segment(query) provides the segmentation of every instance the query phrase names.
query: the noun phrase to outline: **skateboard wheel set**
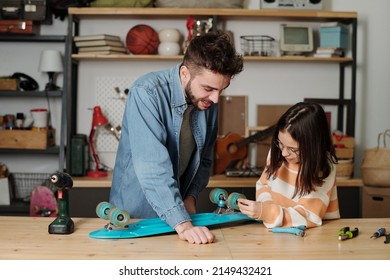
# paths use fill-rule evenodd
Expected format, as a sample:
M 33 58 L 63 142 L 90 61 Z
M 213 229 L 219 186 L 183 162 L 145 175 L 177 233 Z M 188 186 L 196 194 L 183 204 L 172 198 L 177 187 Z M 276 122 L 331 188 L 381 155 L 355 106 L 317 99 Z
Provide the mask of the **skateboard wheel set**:
M 235 210 L 239 210 L 238 203 L 237 199 L 242 198 L 246 198 L 245 195 L 236 192 L 232 192 L 229 196 L 226 190 L 218 188 L 217 188 L 215 189 L 214 189 L 210 192 L 209 197 L 211 201 L 212 202 L 218 205 L 218 207 L 225 207 L 226 205 L 231 208 Z
M 108 202 L 101 202 L 97 205 L 96 209 L 96 213 L 98 217 L 103 219 L 108 220 L 114 225 L 118 227 L 124 227 L 130 223 L 130 216 L 128 212 L 124 210 L 115 207 L 111 204 Z

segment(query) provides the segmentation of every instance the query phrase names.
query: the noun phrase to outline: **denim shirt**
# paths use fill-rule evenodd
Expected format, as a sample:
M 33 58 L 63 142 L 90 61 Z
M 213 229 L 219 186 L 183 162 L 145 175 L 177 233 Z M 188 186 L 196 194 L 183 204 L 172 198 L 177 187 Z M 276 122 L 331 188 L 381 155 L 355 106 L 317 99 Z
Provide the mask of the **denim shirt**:
M 127 210 L 132 218 L 146 218 L 159 217 L 173 228 L 183 222 L 191 220 L 184 206 L 183 199 L 187 196 L 198 197 L 199 193 L 207 186 L 213 159 L 213 150 L 217 135 L 218 123 L 218 104 L 214 105 L 206 111 L 201 111 L 196 108 L 191 112 L 191 124 L 196 144 L 195 152 L 184 174 L 184 180 L 178 180 L 179 168 L 179 137 L 184 112 L 187 106 L 179 75 L 180 64 L 175 67 L 163 71 L 150 73 L 139 78 L 133 85 L 129 92 L 122 123 L 121 135 L 117 152 L 110 195 L 110 202 L 117 207 Z

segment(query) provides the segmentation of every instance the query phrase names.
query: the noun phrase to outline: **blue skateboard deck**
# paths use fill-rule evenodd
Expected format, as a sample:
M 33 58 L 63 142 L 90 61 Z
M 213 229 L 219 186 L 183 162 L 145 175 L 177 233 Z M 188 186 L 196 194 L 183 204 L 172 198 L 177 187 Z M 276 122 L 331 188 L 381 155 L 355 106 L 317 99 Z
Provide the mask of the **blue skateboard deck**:
M 175 232 L 173 228 L 169 226 L 159 218 L 151 218 L 128 224 L 125 228 L 117 228 L 111 229 L 105 228 L 94 231 L 89 234 L 90 238 L 105 239 L 115 239 L 136 238 Z M 257 221 L 239 212 L 234 212 L 232 213 L 223 214 L 209 213 L 199 213 L 191 215 L 192 223 L 196 226 L 208 226 L 240 221 Z

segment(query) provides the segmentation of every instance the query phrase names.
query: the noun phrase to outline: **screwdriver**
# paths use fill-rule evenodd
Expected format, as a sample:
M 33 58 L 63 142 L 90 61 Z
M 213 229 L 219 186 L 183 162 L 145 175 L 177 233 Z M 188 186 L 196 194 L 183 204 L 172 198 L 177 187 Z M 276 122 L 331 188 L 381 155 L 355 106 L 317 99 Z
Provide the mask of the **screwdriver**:
M 376 231 L 375 231 L 371 237 L 372 238 L 377 238 L 386 234 L 386 229 L 384 228 L 380 228 Z

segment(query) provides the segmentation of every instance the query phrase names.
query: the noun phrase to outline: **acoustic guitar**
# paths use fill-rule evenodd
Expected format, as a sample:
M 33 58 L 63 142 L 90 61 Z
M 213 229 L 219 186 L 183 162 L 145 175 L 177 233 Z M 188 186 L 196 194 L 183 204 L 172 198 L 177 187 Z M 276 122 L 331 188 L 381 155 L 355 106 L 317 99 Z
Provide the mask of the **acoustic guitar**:
M 247 145 L 250 143 L 254 143 L 263 140 L 273 133 L 275 126 L 273 125 L 250 136 L 246 138 L 242 138 L 239 134 L 235 133 L 229 133 L 221 138 L 217 139 L 215 146 L 214 174 L 221 174 L 235 161 L 239 160 L 243 160 L 247 155 Z

